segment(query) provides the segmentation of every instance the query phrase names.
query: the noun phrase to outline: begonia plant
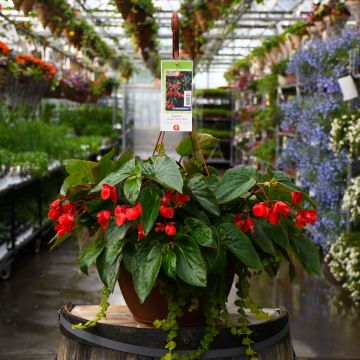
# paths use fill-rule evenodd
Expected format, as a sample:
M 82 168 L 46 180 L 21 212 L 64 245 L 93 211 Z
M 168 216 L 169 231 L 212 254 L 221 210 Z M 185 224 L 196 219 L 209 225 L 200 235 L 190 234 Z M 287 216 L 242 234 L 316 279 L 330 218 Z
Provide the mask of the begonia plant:
M 107 154 L 98 162 L 79 160 L 68 160 L 65 166 L 69 175 L 65 180 L 60 194 L 50 205 L 49 217 L 56 222 L 52 249 L 74 234 L 78 236 L 81 247 L 78 261 L 81 270 L 87 275 L 90 265 L 95 265 L 100 278 L 104 285 L 100 310 L 96 319 L 78 325 L 79 329 L 93 326 L 107 313 L 108 297 L 118 281 L 120 268 L 124 267 L 131 273 L 134 287 L 140 303 L 144 302 L 157 286 L 165 296 L 168 306 L 168 313 L 165 319 L 157 319 L 153 324 L 168 331 L 168 342 L 164 347 L 169 351 L 162 359 L 179 359 L 176 349 L 176 337 L 179 326 L 178 322 L 186 312 L 202 309 L 206 325 L 204 337 L 197 350 L 180 359 L 198 359 L 210 346 L 218 331 L 217 322 L 220 317 L 235 335 L 241 336 L 248 358 L 254 360 L 259 358 L 252 346 L 251 332 L 244 308 L 248 308 L 260 318 L 267 318 L 267 314 L 251 300 L 249 278 L 254 274 L 265 272 L 271 277 L 276 276 L 282 261 L 288 262 L 293 274 L 295 261 L 309 273 L 321 274 L 319 259 L 315 247 L 304 231 L 318 219 L 312 200 L 283 173 L 269 170 L 265 173 L 261 173 L 250 167 L 238 167 L 227 170 L 222 176 L 196 159 L 182 160 L 193 152 L 190 135 L 179 144 L 177 151 L 181 157 L 178 161 L 162 152 L 143 161 L 128 152 L 115 159 L 113 151 Z M 239 314 L 239 322 L 233 325 L 229 319 L 226 304 L 228 293 L 226 286 L 230 271 L 230 281 L 237 274 L 237 306 Z M 210 135 L 198 134 L 198 144 L 205 147 L 217 141 Z

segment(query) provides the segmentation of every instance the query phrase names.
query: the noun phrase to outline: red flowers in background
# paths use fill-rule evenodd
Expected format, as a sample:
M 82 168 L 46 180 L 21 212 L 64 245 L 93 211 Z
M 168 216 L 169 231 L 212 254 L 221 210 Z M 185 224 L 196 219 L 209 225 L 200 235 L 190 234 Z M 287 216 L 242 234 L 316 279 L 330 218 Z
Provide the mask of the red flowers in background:
M 302 193 L 300 192 L 291 192 L 292 200 L 292 205 L 301 204 L 302 202 Z
M 154 231 L 157 232 L 164 232 L 169 236 L 174 236 L 176 233 L 177 232 L 176 227 L 176 222 L 170 222 L 166 224 L 160 223 L 162 222 L 158 222 L 155 224 Z
M 300 228 L 304 228 L 307 224 L 311 224 L 312 225 L 319 219 L 317 216 L 317 210 L 300 210 L 297 215 L 295 219 L 295 226 Z
M 253 219 L 248 216 L 247 218 L 243 220 L 242 218 L 242 214 L 238 214 L 235 216 L 234 223 L 240 230 L 244 232 L 244 233 L 249 231 L 250 229 L 253 233 L 254 229 L 255 223 Z
M 285 203 L 281 201 L 277 201 L 270 210 L 268 217 L 268 221 L 274 225 L 278 223 L 280 219 L 280 214 L 285 218 L 287 219 L 289 214 L 291 213 L 291 210 L 289 206 Z
M 267 218 L 268 215 L 270 210 L 265 202 L 262 202 L 255 204 L 252 209 L 253 214 L 258 217 L 265 218 Z
M 173 208 L 164 206 L 165 205 L 161 205 L 160 208 L 160 214 L 164 217 L 169 219 L 173 218 L 175 211 Z
M 3 55 L 7 56 L 9 54 L 10 50 L 9 46 L 3 42 L 1 40 L 0 43 L 0 50 Z
M 16 57 L 16 62 L 19 64 L 26 66 L 36 66 L 40 68 L 44 73 L 48 80 L 50 80 L 53 78 L 57 71 L 55 66 L 42 60 L 42 59 L 34 57 L 33 55 L 23 54 L 18 54 Z
M 132 207 L 132 208 L 128 206 L 124 205 L 125 206 L 119 206 L 121 205 L 116 206 L 114 213 L 115 217 L 115 222 L 116 222 L 118 226 L 122 226 L 127 220 L 132 221 L 134 221 L 141 217 L 142 211 L 142 207 L 140 203 L 139 203 Z
M 108 210 L 103 210 L 97 214 L 98 222 L 103 228 L 105 232 L 106 230 L 111 216 L 111 212 Z
M 116 203 L 118 199 L 118 196 L 115 187 L 108 184 L 103 184 L 103 187 L 101 191 L 101 198 L 104 200 L 106 200 L 110 198 L 114 203 Z
M 75 225 L 76 205 L 69 202 L 62 204 L 62 201 L 59 199 L 55 199 L 50 205 L 50 209 L 48 215 L 49 218 L 59 223 L 53 229 L 57 232 L 57 236 L 63 236 L 72 232 Z

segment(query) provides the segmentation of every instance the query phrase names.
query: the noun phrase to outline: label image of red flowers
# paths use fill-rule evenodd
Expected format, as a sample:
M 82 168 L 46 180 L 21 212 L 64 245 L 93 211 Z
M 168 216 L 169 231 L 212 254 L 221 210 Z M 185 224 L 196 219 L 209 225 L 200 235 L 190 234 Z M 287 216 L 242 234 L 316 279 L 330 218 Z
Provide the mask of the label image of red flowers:
M 192 107 L 192 71 L 166 71 L 166 101 L 165 103 L 166 111 L 191 111 Z

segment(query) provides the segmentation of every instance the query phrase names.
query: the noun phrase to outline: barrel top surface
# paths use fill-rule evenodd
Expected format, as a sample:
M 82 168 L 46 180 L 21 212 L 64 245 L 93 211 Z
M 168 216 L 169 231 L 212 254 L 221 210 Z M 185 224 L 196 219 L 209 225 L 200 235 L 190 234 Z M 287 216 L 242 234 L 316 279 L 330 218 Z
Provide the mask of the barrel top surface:
M 101 320 L 100 322 L 109 325 L 122 326 L 134 328 L 153 328 L 153 326 L 148 324 L 144 324 L 139 322 L 135 320 L 126 305 L 110 305 L 106 313 L 106 318 Z M 94 320 L 99 310 L 99 307 L 95 305 L 78 305 L 70 309 L 66 309 L 74 316 L 86 320 Z M 246 311 L 249 322 L 254 325 L 264 323 L 269 320 L 257 320 L 255 316 L 249 312 L 251 311 Z M 238 316 L 235 306 L 231 307 L 228 307 L 230 318 L 235 324 L 237 322 Z M 282 316 L 277 310 L 273 309 L 262 309 L 267 313 L 272 316 L 276 319 Z

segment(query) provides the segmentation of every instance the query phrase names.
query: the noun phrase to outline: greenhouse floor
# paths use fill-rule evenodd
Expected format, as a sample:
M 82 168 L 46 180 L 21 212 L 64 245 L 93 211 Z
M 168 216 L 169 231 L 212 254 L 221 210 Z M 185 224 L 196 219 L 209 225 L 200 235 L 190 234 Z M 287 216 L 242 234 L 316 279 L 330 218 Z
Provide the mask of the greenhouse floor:
M 58 337 L 57 311 L 66 300 L 76 304 L 97 304 L 101 285 L 94 270 L 89 277 L 81 275 L 75 262 L 77 252 L 75 242 L 69 241 L 49 255 L 45 245 L 39 255 L 24 253 L 14 262 L 12 278 L 0 285 L 0 360 L 54 360 L 56 356 Z M 290 312 L 292 339 L 298 359 L 347 360 L 360 360 L 360 312 L 346 304 L 339 290 L 323 279 L 303 277 L 291 285 L 285 274 L 276 279 L 273 284 L 265 278 L 256 281 L 259 286 L 252 297 L 265 307 L 278 307 L 283 304 Z M 111 303 L 122 303 L 123 299 L 117 290 L 111 299 Z

